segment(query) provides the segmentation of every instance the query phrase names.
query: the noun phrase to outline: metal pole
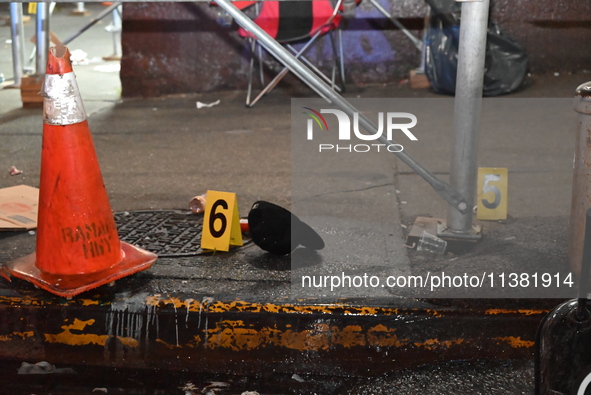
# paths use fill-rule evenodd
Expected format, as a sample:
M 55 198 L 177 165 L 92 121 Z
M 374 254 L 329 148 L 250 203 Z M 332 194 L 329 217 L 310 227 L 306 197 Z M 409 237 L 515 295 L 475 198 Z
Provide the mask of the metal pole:
M 86 13 L 85 6 L 84 2 L 76 2 L 76 7 L 72 14 L 79 15 L 83 15 Z
M 583 255 L 585 236 L 585 211 L 591 208 L 591 150 L 588 144 L 589 139 L 591 139 L 591 81 L 581 85 L 576 89 L 576 93 L 574 101 L 574 109 L 577 113 L 577 122 L 576 141 L 574 157 L 571 208 L 569 224 L 568 251 L 569 266 L 574 273 L 580 273 Z M 590 274 L 585 273 L 586 277 Z
M 330 103 L 339 107 L 352 118 L 354 113 L 359 114 L 359 124 L 370 133 L 377 134 L 378 129 L 372 122 L 317 76 L 308 69 L 297 59 L 265 32 L 249 18 L 232 4 L 230 0 L 216 0 L 217 4 L 233 17 L 239 25 L 254 35 L 264 47 L 291 71 L 310 87 L 322 96 Z M 448 184 L 440 180 L 411 157 L 404 151 L 393 153 L 417 174 L 423 178 L 433 189 L 455 209 L 463 213 L 471 209 L 464 198 Z M 378 140 L 388 147 L 397 143 L 381 136 Z
M 23 55 L 24 45 L 23 10 L 22 3 L 11 2 L 10 5 L 11 29 L 12 49 L 12 53 L 14 77 L 14 87 L 20 87 L 24 68 L 24 53 Z
M 113 14 L 113 21 L 110 25 L 105 28 L 106 31 L 112 33 L 113 43 L 113 55 L 104 56 L 103 60 L 113 61 L 116 60 L 121 60 L 122 53 L 121 46 L 121 42 L 122 20 L 121 16 L 122 10 L 122 6 L 120 5 L 114 9 Z
M 120 51 L 121 41 L 122 19 L 121 14 L 122 10 L 122 6 L 118 6 L 113 12 L 113 28 L 112 32 L 113 34 L 114 56 L 121 57 L 121 49 Z
M 49 3 L 40 2 L 37 3 L 36 18 L 36 73 L 40 75 L 45 74 L 47 61 L 47 55 L 49 47 Z
M 77 32 L 62 42 L 66 45 L 76 38 L 91 27 L 110 13 L 123 3 L 117 2 L 111 5 L 102 11 L 98 16 L 93 19 L 86 25 Z
M 408 37 L 419 51 L 422 51 L 423 47 L 423 43 L 416 37 L 407 29 L 402 24 L 398 19 L 393 16 L 376 0 L 370 0 L 370 3 L 387 18 L 391 20 L 392 23 Z
M 472 210 L 475 200 L 477 180 L 477 147 L 484 74 L 486 39 L 488 22 L 489 0 L 463 2 L 461 10 L 461 16 L 457 74 L 454 115 L 454 140 L 450 174 L 450 185 L 465 198 L 469 209 L 464 213 L 460 213 L 454 210 L 448 210 L 447 227 L 449 231 L 458 236 L 464 235 L 468 236 L 472 233 Z

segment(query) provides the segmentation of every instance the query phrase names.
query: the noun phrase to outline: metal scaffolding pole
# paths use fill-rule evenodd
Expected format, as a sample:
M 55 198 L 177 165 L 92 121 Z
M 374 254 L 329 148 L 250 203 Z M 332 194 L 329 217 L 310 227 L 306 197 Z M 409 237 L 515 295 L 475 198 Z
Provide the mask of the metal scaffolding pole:
M 106 8 L 77 32 L 63 41 L 63 44 L 66 45 L 72 41 L 98 22 L 105 17 L 115 10 L 123 3 L 119 2 L 115 2 Z
M 113 22 L 111 31 L 113 40 L 113 57 L 121 59 L 120 58 L 122 54 L 121 47 L 122 18 L 121 15 L 122 11 L 122 7 L 120 4 L 113 12 Z
M 45 74 L 47 59 L 47 55 L 49 48 L 49 10 L 50 4 L 41 2 L 37 4 L 36 17 L 36 73 L 39 74 Z
M 72 12 L 73 15 L 84 15 L 88 12 L 85 10 L 85 6 L 84 2 L 76 2 L 76 8 Z
M 408 29 L 406 29 L 404 25 L 381 5 L 377 0 L 369 0 L 372 5 L 387 18 L 391 20 L 391 22 L 409 38 L 413 44 L 419 51 L 423 51 L 423 42 L 412 34 Z
M 450 185 L 465 198 L 469 209 L 464 214 L 450 209 L 448 214 L 446 231 L 457 237 L 477 238 L 473 231 L 473 208 L 475 204 L 475 200 L 477 181 L 477 148 L 483 85 L 489 5 L 489 0 L 471 1 L 462 3 L 461 13 L 460 32 L 454 114 L 454 139 L 450 175 Z
M 23 16 L 23 10 L 22 3 L 13 3 L 10 3 L 11 38 L 12 40 L 12 50 L 13 70 L 14 82 L 13 87 L 17 88 L 20 87 L 24 68 L 24 39 Z
M 312 89 L 323 97 L 330 103 L 339 107 L 352 118 L 356 112 L 359 116 L 359 124 L 371 134 L 377 134 L 378 129 L 372 122 L 317 76 L 313 73 L 300 61 L 273 39 L 249 18 L 232 4 L 230 0 L 216 0 L 217 4 L 227 12 L 242 27 L 254 35 L 265 48 Z M 393 153 L 418 175 L 422 177 L 435 191 L 455 209 L 462 213 L 471 210 L 463 196 L 448 184 L 442 181 L 422 166 L 404 151 Z M 381 136 L 378 140 L 388 147 L 396 143 Z
M 122 22 L 122 6 L 120 2 L 119 5 L 114 9 L 112 13 L 113 19 L 112 24 L 109 25 L 104 29 L 112 34 L 113 44 L 113 54 L 103 57 L 103 60 L 113 61 L 117 61 L 121 60 L 122 53 L 121 44 Z

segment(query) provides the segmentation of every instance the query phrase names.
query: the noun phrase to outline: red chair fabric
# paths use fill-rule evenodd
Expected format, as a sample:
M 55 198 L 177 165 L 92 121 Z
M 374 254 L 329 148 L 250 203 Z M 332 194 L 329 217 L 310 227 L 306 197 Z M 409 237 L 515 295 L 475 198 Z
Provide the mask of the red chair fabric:
M 242 10 L 252 5 L 257 3 L 260 0 L 249 0 L 247 1 L 233 1 L 235 2 L 231 3 L 239 9 Z
M 267 0 L 261 2 L 261 10 L 253 21 L 273 38 L 280 42 L 286 42 L 295 41 L 311 37 L 319 31 L 323 34 L 338 27 L 341 17 L 339 14 L 334 15 L 334 7 L 330 0 L 296 1 L 275 1 Z M 242 27 L 238 31 L 241 36 L 246 37 L 254 37 Z

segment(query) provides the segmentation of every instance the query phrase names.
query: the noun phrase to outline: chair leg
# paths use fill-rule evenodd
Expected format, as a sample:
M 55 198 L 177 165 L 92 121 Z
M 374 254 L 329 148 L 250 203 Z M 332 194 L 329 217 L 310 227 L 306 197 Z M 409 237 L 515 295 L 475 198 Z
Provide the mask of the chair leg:
M 343 92 L 346 88 L 345 72 L 344 65 L 344 60 L 343 39 L 343 33 L 342 29 L 338 29 L 337 31 L 338 35 L 339 53 L 339 57 L 338 55 L 339 61 L 340 75 Z
M 284 67 L 275 77 L 252 101 L 248 100 L 247 105 L 249 107 L 253 107 L 262 97 L 273 89 L 281 80 L 285 76 L 289 70 L 287 67 Z M 311 38 L 299 52 L 294 55 L 297 59 L 308 49 L 319 35 L 317 34 Z
M 336 46 L 331 31 L 330 38 L 334 54 L 334 63 L 332 75 L 332 79 L 323 74 L 319 69 L 303 56 L 304 54 L 320 36 L 320 32 L 317 32 L 304 46 L 300 51 L 296 51 L 291 45 L 287 44 L 286 46 L 294 55 L 294 57 L 298 59 L 308 67 L 335 90 L 339 92 L 343 91 L 343 88 L 335 84 L 337 64 L 337 58 L 343 59 L 337 56 Z M 250 89 L 251 85 L 249 82 L 249 88 L 247 102 L 247 107 L 253 107 L 261 98 L 272 90 L 290 70 L 285 66 L 258 95 L 252 100 L 250 100 L 251 91 Z M 259 51 L 259 69 L 261 73 L 260 78 L 264 85 L 262 71 L 262 56 Z M 344 68 L 341 63 L 340 71 L 341 71 L 340 78 L 344 88 Z M 326 99 L 319 91 L 311 87 L 317 94 Z M 258 47 L 260 52 L 261 47 L 259 43 Z M 254 55 L 254 49 L 252 51 Z
M 264 87 L 264 74 L 262 56 L 262 46 L 258 43 L 256 39 L 250 37 L 250 50 L 251 56 L 249 68 L 248 85 L 246 101 L 246 107 L 252 107 L 259 100 L 261 95 L 259 94 L 255 99 L 251 101 L 254 74 L 254 70 L 255 56 L 257 59 L 259 76 L 259 80 L 261 87 Z
M 343 52 L 342 37 L 342 33 L 341 29 L 337 29 L 338 41 L 338 50 L 335 42 L 335 38 L 332 30 L 330 33 L 331 47 L 332 45 L 334 59 L 333 74 L 333 79 L 337 66 L 339 70 L 339 77 L 342 91 L 344 92 L 346 90 L 344 69 Z
M 257 46 L 258 55 L 259 71 L 259 80 L 262 88 L 264 85 L 264 78 L 263 59 L 263 49 L 262 47 L 259 43 Z
M 331 76 L 331 85 L 334 90 L 337 85 L 336 84 L 336 79 L 337 63 L 338 65 L 337 58 L 337 53 L 335 44 L 334 33 L 335 32 L 331 31 L 329 33 L 329 38 L 331 46 L 333 53 L 332 63 Z
M 273 89 L 278 83 L 287 73 L 289 71 L 287 68 L 283 68 L 275 77 L 256 97 L 250 104 L 248 104 L 249 107 L 253 107 L 262 97 Z
M 296 51 L 290 44 L 286 45 L 287 48 L 294 53 L 294 56 L 298 57 L 301 61 L 313 71 L 322 79 L 328 84 L 330 84 L 333 89 L 339 92 L 342 91 L 340 87 L 335 85 L 334 82 L 334 77 L 333 79 L 329 78 L 324 74 L 314 65 L 307 59 L 302 55 L 298 56 Z
M 252 90 L 252 84 L 255 52 L 256 40 L 255 40 L 251 38 L 250 41 L 250 53 L 251 55 L 249 64 L 248 87 L 247 89 L 246 106 L 250 106 L 250 101 Z
M 291 45 L 287 44 L 286 43 L 286 47 L 294 53 L 294 57 L 298 59 L 303 61 L 304 58 L 303 55 L 312 45 L 321 34 L 317 33 L 301 48 L 299 52 L 294 49 Z M 272 90 L 277 84 L 287 73 L 289 71 L 287 67 L 284 67 L 274 80 L 270 84 Z

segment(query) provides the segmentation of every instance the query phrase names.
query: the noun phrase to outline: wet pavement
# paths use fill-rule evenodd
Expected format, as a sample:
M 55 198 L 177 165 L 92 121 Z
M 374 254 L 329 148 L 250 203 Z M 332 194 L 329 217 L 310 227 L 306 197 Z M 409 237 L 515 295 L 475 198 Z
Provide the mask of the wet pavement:
M 249 243 L 231 252 L 159 259 L 152 268 L 69 300 L 50 295 L 21 280 L 0 284 L 0 347 L 2 375 L 0 393 L 101 393 L 174 394 L 225 394 L 255 391 L 261 394 L 533 393 L 533 345 L 538 321 L 560 300 L 523 298 L 507 289 L 500 299 L 440 298 L 410 289 L 380 289 L 370 296 L 354 292 L 343 295 L 317 290 L 298 296 L 292 290 L 292 276 L 313 270 L 306 267 L 291 271 L 290 257 L 274 256 Z M 501 106 L 484 113 L 480 152 L 481 165 L 510 168 L 509 219 L 483 222 L 485 238 L 467 252 L 433 256 L 406 247 L 404 238 L 418 216 L 446 218 L 447 205 L 421 180 L 391 155 L 365 158 L 355 170 L 331 171 L 329 182 L 315 181 L 316 200 L 306 208 L 306 220 L 324 236 L 327 248 L 304 258 L 321 273 L 349 269 L 358 274 L 370 269 L 380 274 L 484 270 L 494 274 L 535 270 L 568 274 L 566 255 L 576 117 L 570 106 L 577 85 L 591 79 L 589 74 L 531 76 L 523 90 L 501 100 Z M 147 99 L 119 99 L 120 84 L 113 63 L 100 59 L 112 53 L 111 36 L 104 31 L 105 20 L 68 46 L 88 53 L 89 64 L 74 66 L 113 211 L 121 213 L 139 210 L 187 210 L 190 198 L 209 189 L 236 192 L 240 215 L 245 217 L 254 201 L 264 199 L 290 209 L 302 202 L 292 202 L 291 95 L 310 98 L 312 93 L 300 87 L 276 90 L 251 109 L 244 108 L 244 92 L 216 92 Z M 22 109 L 18 90 L 0 90 L 0 186 L 39 185 L 42 122 L 40 109 Z M 413 156 L 443 179 L 447 179 L 451 142 L 442 129 L 450 120 L 449 99 L 432 107 L 419 145 L 411 146 Z M 377 98 L 440 99 L 428 90 L 412 90 L 405 82 L 390 85 L 350 87 L 346 97 Z M 35 232 L 5 232 L 0 235 L 0 262 L 6 262 L 35 251 Z M 16 375 L 22 362 L 48 361 L 57 368 L 71 368 L 78 374 Z M 51 29 L 59 36 L 68 36 L 76 20 L 64 6 L 56 14 Z M 195 103 L 219 101 L 218 106 L 198 110 Z M 24 173 L 13 177 L 7 170 L 14 165 Z M 0 31 L 2 43 L 10 36 L 7 26 Z M 11 64 L 4 62 L 1 71 L 8 77 Z M 9 44 L 0 50 L 9 59 Z M 370 244 L 371 258 L 363 251 Z
M 531 383 L 534 379 L 534 368 L 532 362 L 516 361 L 501 362 L 479 361 L 459 361 L 450 363 L 433 366 L 425 366 L 409 371 L 404 371 L 394 375 L 390 374 L 356 387 L 351 393 L 356 395 L 385 394 L 391 395 L 400 394 L 444 394 L 463 393 L 500 395 L 505 394 L 531 394 Z

